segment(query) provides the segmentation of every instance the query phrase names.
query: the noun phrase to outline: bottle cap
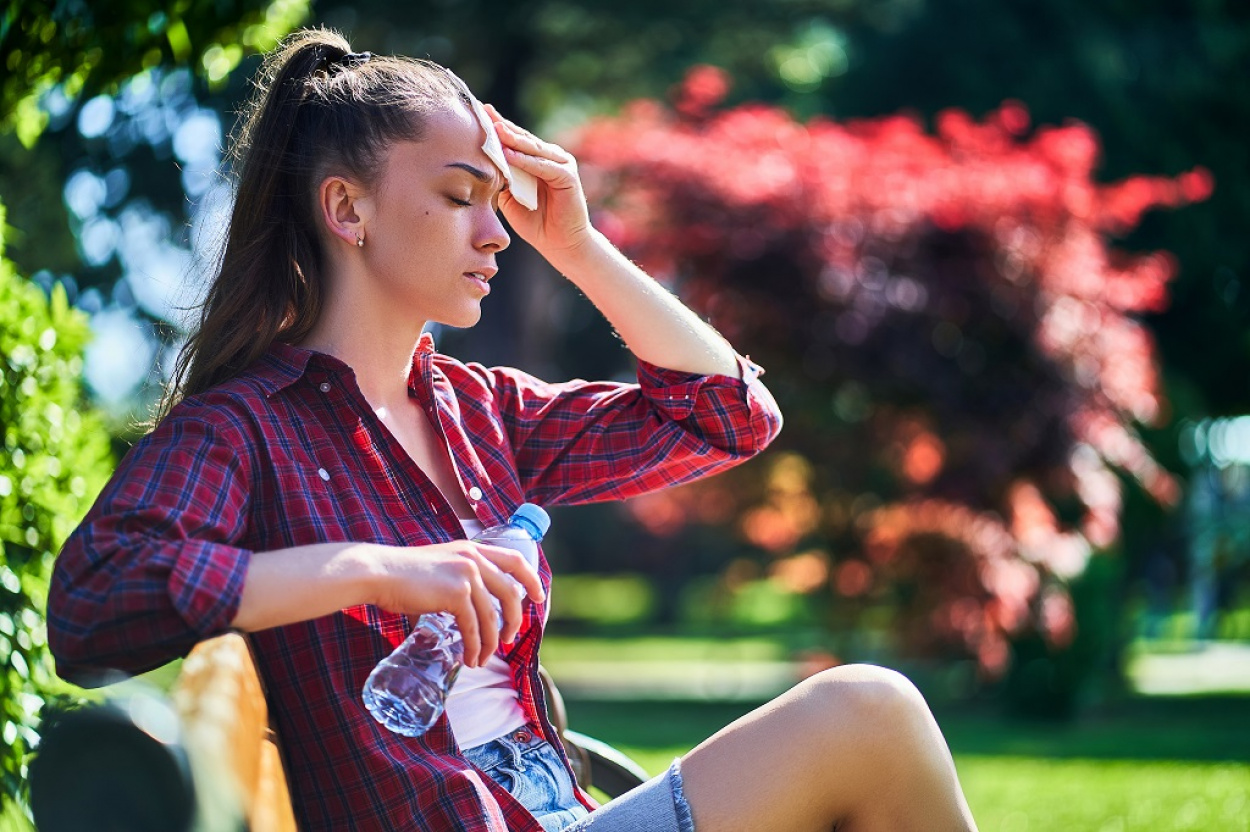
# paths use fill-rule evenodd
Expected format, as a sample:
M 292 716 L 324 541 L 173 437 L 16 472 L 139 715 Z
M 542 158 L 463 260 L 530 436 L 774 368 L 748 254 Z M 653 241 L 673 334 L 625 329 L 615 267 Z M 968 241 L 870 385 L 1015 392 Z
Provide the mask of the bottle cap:
M 535 541 L 541 541 L 549 529 L 551 522 L 548 514 L 544 509 L 534 503 L 524 503 L 516 509 L 510 518 L 510 522 L 525 529 Z

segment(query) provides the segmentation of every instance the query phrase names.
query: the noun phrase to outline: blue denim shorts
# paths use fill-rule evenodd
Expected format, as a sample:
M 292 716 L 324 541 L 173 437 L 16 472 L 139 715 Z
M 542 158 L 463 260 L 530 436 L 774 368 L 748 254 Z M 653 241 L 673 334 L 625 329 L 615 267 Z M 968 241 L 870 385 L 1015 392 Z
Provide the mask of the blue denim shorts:
M 683 791 L 679 759 L 666 772 L 589 813 L 576 798 L 572 779 L 557 751 L 536 732 L 527 727 L 462 752 L 466 759 L 508 791 L 534 815 L 546 832 L 579 832 L 588 828 L 598 832 L 694 832 L 694 824 Z

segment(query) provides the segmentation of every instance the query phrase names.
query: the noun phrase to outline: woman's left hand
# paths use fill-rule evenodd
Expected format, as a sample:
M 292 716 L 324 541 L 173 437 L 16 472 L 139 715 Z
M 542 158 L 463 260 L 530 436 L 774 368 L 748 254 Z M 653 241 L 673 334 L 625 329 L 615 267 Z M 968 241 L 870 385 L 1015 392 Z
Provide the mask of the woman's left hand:
M 591 240 L 591 229 L 587 206 L 575 158 L 560 146 L 539 139 L 531 133 L 502 117 L 491 104 L 485 106 L 493 121 L 509 165 L 533 175 L 539 180 L 537 209 L 532 211 L 519 204 L 507 189 L 500 194 L 499 206 L 510 227 L 549 260 L 573 251 Z

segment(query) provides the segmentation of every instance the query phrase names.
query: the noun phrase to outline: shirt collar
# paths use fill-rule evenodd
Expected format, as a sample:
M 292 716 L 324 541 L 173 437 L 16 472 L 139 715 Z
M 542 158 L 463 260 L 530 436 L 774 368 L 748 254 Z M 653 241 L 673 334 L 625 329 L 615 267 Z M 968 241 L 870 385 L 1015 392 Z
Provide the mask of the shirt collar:
M 270 346 L 266 353 L 257 364 L 256 373 L 260 385 L 267 398 L 289 386 L 302 377 L 313 354 L 310 350 L 275 341 Z
M 334 356 L 282 342 L 274 341 L 257 365 L 257 378 L 266 397 L 270 397 L 295 383 L 308 371 L 310 363 L 320 364 L 324 369 L 352 372 L 350 367 Z M 418 357 L 422 355 L 432 355 L 436 351 L 432 333 L 422 332 L 417 344 L 410 376 L 410 385 L 419 374 Z

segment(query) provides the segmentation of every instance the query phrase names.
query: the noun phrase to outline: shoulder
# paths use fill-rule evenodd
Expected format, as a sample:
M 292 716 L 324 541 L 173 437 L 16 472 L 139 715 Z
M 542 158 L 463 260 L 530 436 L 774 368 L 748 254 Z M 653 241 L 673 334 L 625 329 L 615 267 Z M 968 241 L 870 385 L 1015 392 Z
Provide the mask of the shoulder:
M 475 362 L 464 363 L 449 356 L 436 354 L 434 358 L 435 367 L 453 384 L 461 395 L 470 394 L 488 395 L 497 397 L 529 394 L 550 395 L 573 388 L 593 384 L 582 379 L 574 379 L 557 383 L 547 381 L 524 370 L 504 365 L 488 366 Z M 609 385 L 613 382 L 595 382 L 594 384 Z
M 149 435 L 153 441 L 168 442 L 175 439 L 231 443 L 241 452 L 259 443 L 267 432 L 265 426 L 275 421 L 275 400 L 283 390 L 303 374 L 303 363 L 293 364 L 280 353 L 272 350 L 245 371 L 207 390 L 188 396 L 174 406 Z
M 463 362 L 453 357 L 436 352 L 433 356 L 433 365 L 436 371 L 450 383 L 460 397 L 491 398 L 501 391 L 501 386 L 505 388 L 512 386 L 513 374 L 521 372 L 510 368 L 488 367 L 476 362 Z

